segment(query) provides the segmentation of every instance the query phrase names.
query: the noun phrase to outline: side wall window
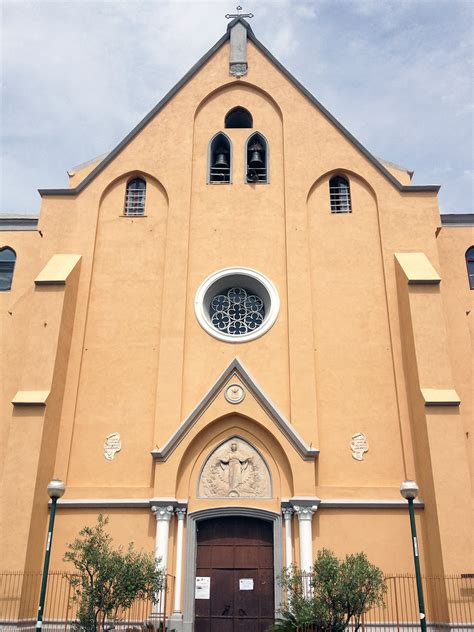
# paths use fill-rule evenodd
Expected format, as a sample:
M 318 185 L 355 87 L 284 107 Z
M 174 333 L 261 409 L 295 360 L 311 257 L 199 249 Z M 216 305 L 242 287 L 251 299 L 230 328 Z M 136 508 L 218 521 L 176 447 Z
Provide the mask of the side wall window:
M 331 178 L 329 182 L 330 205 L 332 213 L 349 213 L 352 211 L 351 206 L 351 202 L 349 182 L 345 177 L 338 175 Z
M 229 138 L 224 133 L 218 133 L 211 141 L 209 149 L 209 164 L 208 183 L 231 183 L 231 147 Z
M 465 256 L 469 283 L 470 289 L 474 291 L 474 246 L 471 246 L 466 252 Z
M 146 183 L 142 178 L 134 178 L 127 183 L 126 192 L 124 211 L 124 215 L 131 216 L 143 216 L 145 213 Z
M 16 253 L 11 247 L 4 247 L 0 249 L 0 291 L 9 291 L 11 288 L 13 279 L 13 275 L 16 261 Z
M 268 151 L 267 142 L 261 134 L 255 132 L 248 140 L 246 146 L 246 181 L 249 183 L 268 183 Z

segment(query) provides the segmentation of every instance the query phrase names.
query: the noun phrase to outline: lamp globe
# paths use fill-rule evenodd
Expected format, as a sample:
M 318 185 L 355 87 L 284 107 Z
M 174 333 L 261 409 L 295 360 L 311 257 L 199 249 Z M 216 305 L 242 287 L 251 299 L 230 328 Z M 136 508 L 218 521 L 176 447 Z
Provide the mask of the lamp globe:
M 62 497 L 65 491 L 65 486 L 64 482 L 58 479 L 54 479 L 50 481 L 47 487 L 48 494 L 51 499 L 55 498 L 58 499 Z
M 418 496 L 419 488 L 415 481 L 411 480 L 404 480 L 400 487 L 400 492 L 403 498 L 407 500 L 414 500 Z

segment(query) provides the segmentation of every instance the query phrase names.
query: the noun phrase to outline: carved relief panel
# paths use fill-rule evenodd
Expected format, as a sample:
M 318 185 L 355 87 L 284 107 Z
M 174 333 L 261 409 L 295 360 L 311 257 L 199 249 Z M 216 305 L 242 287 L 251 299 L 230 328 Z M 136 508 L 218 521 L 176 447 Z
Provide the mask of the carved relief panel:
M 269 470 L 263 458 L 255 448 L 241 438 L 233 437 L 222 444 L 209 456 L 202 470 L 198 485 L 198 497 L 205 498 L 243 498 L 258 497 L 267 498 L 271 497 L 271 480 Z

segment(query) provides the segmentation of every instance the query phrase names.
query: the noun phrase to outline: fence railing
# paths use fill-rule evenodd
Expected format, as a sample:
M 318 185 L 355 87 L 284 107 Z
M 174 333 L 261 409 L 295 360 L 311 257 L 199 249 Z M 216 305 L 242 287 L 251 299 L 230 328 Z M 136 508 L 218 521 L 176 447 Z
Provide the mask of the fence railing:
M 452 629 L 474 625 L 474 575 L 433 576 L 423 577 L 427 624 L 450 624 Z M 384 606 L 373 608 L 363 618 L 362 629 L 367 628 L 386 630 L 406 631 L 419 629 L 419 617 L 415 575 L 385 575 L 387 589 Z M 42 573 L 0 572 L 0 627 L 16 628 L 18 624 L 30 627 L 36 619 Z M 43 623 L 66 631 L 69 624 L 77 619 L 77 605 L 71 600 L 72 590 L 65 573 L 60 571 L 49 572 Z M 174 588 L 174 577 L 167 575 L 167 586 L 162 603 L 158 607 L 146 600 L 138 600 L 127 610 L 119 613 L 115 627 L 125 628 L 140 627 L 149 622 L 164 629 Z M 311 575 L 303 576 L 303 586 L 311 586 Z M 300 628 L 300 632 L 313 632 L 314 628 L 309 626 Z
M 427 576 L 422 578 L 426 613 L 427 624 L 449 624 L 454 629 L 474 624 L 474 575 Z M 373 608 L 365 614 L 361 622 L 361 631 L 365 628 L 377 629 L 380 624 L 380 629 L 402 631 L 413 630 L 417 632 L 419 628 L 419 611 L 415 576 L 411 574 L 403 575 L 385 575 L 385 582 L 387 589 L 384 600 L 384 605 Z M 302 586 L 304 591 L 311 592 L 311 574 L 302 574 Z M 298 628 L 298 632 L 316 632 L 316 628 L 309 625 Z M 354 628 L 353 623 L 348 629 Z
M 36 620 L 42 573 L 0 572 L 0 626 L 4 629 L 14 627 L 18 624 L 29 628 Z M 67 630 L 68 624 L 77 620 L 77 604 L 72 600 L 73 592 L 66 573 L 59 571 L 51 571 L 48 575 L 48 579 L 43 620 L 44 625 L 53 624 L 55 628 Z M 153 604 L 151 600 L 136 600 L 129 609 L 120 611 L 114 621 L 116 627 L 125 627 L 142 626 L 147 622 L 153 623 L 155 627 L 165 629 L 169 599 L 174 589 L 174 577 L 167 574 L 166 587 L 161 596 L 159 605 Z

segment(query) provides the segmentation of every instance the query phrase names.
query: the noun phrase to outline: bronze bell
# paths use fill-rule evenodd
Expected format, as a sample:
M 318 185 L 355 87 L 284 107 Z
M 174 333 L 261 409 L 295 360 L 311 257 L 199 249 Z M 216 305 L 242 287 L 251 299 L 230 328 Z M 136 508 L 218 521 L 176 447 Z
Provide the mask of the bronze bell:
M 248 162 L 249 167 L 259 168 L 264 166 L 264 162 L 262 153 L 263 147 L 258 141 L 254 141 L 249 148 L 249 152 L 251 152 L 250 158 Z
M 229 152 L 223 147 L 219 147 L 215 153 L 215 159 L 213 167 L 225 168 L 229 168 L 228 154 Z

